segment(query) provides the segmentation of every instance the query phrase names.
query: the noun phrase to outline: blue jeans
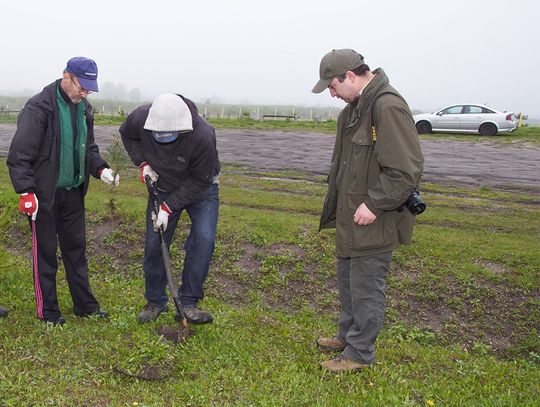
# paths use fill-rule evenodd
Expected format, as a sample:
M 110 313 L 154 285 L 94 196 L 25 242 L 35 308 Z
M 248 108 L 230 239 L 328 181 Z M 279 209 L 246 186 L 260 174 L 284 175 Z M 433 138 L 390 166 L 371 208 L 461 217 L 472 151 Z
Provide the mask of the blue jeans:
M 182 212 L 185 208 L 191 220 L 191 231 L 183 247 L 186 253 L 182 275 L 182 282 L 179 292 L 181 304 L 187 308 L 195 307 L 199 301 L 204 297 L 203 286 L 207 276 L 211 259 L 213 254 L 219 207 L 219 189 L 217 184 L 212 184 L 198 200 L 177 211 L 173 212 L 169 217 L 165 237 L 167 248 L 170 249 L 172 239 Z M 162 307 L 166 306 L 168 299 L 166 292 L 167 280 L 162 255 L 159 233 L 154 231 L 151 216 L 153 204 L 149 196 L 146 214 L 146 227 L 145 250 L 143 266 L 145 281 L 145 298 L 150 302 Z M 169 194 L 159 190 L 159 202 L 164 202 Z

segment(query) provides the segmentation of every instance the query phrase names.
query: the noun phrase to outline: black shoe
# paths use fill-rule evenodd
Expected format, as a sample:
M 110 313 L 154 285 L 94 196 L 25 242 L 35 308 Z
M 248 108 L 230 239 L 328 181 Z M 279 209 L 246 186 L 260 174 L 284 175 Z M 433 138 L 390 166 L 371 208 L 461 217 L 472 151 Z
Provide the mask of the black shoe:
M 188 322 L 195 324 L 204 324 L 213 322 L 213 316 L 207 311 L 202 310 L 196 307 L 192 308 L 184 308 Z M 175 321 L 181 322 L 181 316 L 176 312 L 175 317 Z
M 161 313 L 168 311 L 168 306 L 166 305 L 162 307 L 156 304 L 149 302 L 143 307 L 143 310 L 139 313 L 138 318 L 139 323 L 145 323 L 155 321 Z
M 87 318 L 90 317 L 94 317 L 102 319 L 107 319 L 109 316 L 108 312 L 100 309 L 89 312 L 75 314 L 79 317 Z
M 55 319 L 51 319 L 47 318 L 42 319 L 43 322 L 48 323 L 49 323 L 55 326 L 62 325 L 66 323 L 66 320 L 61 316 L 60 316 Z
M 0 317 L 6 317 L 8 314 L 8 310 L 5 308 L 0 306 Z

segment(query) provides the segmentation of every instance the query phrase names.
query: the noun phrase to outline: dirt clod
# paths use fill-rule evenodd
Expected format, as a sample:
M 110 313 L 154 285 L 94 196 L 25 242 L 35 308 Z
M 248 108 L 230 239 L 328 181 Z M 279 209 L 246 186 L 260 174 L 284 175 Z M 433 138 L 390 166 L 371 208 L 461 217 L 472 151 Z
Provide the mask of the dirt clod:
M 171 326 L 165 325 L 157 328 L 157 333 L 163 337 L 163 339 L 174 343 L 180 343 L 184 341 L 187 337 L 193 334 L 189 329 L 173 327 Z

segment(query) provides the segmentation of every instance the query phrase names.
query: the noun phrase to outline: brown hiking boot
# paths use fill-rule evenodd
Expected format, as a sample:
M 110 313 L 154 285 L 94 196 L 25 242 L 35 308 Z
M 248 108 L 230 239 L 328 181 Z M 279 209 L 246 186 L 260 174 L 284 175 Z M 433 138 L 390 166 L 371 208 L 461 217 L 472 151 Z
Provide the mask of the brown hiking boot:
M 365 364 L 340 356 L 340 357 L 333 359 L 327 361 L 321 362 L 321 366 L 326 369 L 332 372 L 337 372 L 354 371 L 369 367 L 369 365 Z
M 317 343 L 318 346 L 321 350 L 336 351 L 340 352 L 344 350 L 346 344 L 340 340 L 337 336 L 333 336 L 335 337 L 328 338 L 322 337 L 323 338 L 318 338 Z

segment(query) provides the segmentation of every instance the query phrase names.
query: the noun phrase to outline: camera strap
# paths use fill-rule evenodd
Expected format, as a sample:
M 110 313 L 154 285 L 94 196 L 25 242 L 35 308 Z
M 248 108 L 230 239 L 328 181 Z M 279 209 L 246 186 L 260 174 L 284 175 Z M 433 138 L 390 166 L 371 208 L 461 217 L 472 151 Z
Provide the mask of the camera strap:
M 420 192 L 416 185 L 408 199 L 400 207 L 396 209 L 398 212 L 402 212 L 405 207 L 415 215 L 420 214 L 424 212 L 426 208 L 426 204 L 420 200 L 419 196 Z M 370 118 L 371 122 L 371 134 L 372 144 L 375 145 L 377 138 L 377 127 L 374 118 L 374 112 L 375 104 L 379 97 L 385 94 L 393 94 L 401 98 L 403 97 L 399 93 L 392 91 L 384 91 L 375 97 L 371 104 Z M 415 204 L 414 211 L 409 208 L 408 204 L 411 199 L 415 194 L 420 202 Z
M 403 98 L 397 92 L 391 91 L 384 91 L 376 96 L 372 102 L 371 105 L 370 117 L 371 123 L 371 139 L 373 144 L 375 144 L 377 139 L 377 127 L 374 118 L 374 110 L 376 102 L 379 98 L 380 97 L 385 94 L 392 94 L 398 96 L 399 98 Z

